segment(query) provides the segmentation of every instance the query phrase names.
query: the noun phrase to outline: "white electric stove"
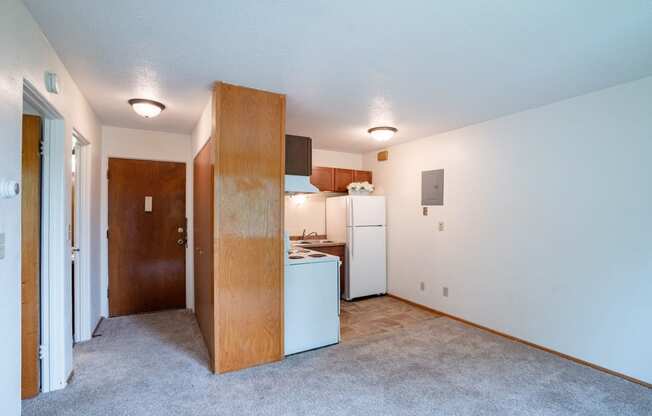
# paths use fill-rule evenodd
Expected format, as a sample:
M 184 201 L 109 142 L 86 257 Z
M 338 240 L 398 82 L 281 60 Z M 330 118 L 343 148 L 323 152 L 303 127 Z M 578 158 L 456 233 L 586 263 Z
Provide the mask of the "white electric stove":
M 338 343 L 339 339 L 339 269 L 340 264 L 339 257 L 298 247 L 294 247 L 287 251 L 285 269 L 285 356 Z

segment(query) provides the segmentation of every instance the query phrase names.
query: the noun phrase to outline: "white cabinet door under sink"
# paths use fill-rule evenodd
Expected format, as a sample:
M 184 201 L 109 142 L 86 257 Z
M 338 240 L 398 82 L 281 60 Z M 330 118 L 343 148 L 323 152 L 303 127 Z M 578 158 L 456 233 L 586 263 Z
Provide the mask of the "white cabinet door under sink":
M 379 226 L 369 226 L 365 227 L 347 227 L 348 258 L 347 262 L 348 266 L 347 289 L 346 298 L 350 299 L 365 296 L 387 293 L 386 262 L 385 237 L 385 227 Z

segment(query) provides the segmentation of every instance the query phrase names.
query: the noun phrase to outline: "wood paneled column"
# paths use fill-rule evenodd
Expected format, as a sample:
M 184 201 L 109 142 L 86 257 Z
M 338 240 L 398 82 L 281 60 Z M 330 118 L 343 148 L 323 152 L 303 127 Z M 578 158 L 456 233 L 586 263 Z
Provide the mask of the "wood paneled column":
M 212 257 L 212 332 L 202 328 L 212 359 L 212 368 L 219 373 L 232 371 L 283 359 L 283 291 L 284 262 L 283 219 L 284 187 L 285 95 L 221 83 L 215 85 L 213 96 L 213 123 L 210 146 L 212 153 L 211 161 L 213 173 L 212 194 L 213 198 L 212 221 L 213 250 Z M 211 285 L 206 283 L 210 272 L 201 268 L 196 275 L 197 286 L 209 291 Z M 205 328 L 211 301 L 198 303 L 198 313 Z M 205 241 L 200 234 L 207 230 L 196 230 L 195 241 Z M 195 187 L 211 186 L 205 178 L 201 183 L 195 182 Z M 207 247 L 196 247 L 205 254 Z

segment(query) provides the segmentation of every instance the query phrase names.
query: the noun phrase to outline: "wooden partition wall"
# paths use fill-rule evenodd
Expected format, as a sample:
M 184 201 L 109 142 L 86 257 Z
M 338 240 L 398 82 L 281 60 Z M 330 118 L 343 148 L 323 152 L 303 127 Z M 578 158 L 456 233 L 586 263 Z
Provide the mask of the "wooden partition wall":
M 196 310 L 200 327 L 209 350 L 213 370 L 219 373 L 232 371 L 283 359 L 283 303 L 284 249 L 283 232 L 285 109 L 285 99 L 283 95 L 217 82 L 213 94 L 213 121 L 211 139 L 195 159 L 195 264 Z

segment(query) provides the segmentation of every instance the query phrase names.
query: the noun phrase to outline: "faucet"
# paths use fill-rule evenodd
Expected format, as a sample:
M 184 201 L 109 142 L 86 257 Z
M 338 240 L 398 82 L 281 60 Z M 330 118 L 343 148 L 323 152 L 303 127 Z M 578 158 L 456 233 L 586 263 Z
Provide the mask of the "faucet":
M 307 234 L 306 233 L 306 229 L 303 229 L 301 240 L 305 240 L 305 239 L 310 237 L 312 236 L 317 237 L 318 235 L 318 233 L 316 232 L 311 232 Z

